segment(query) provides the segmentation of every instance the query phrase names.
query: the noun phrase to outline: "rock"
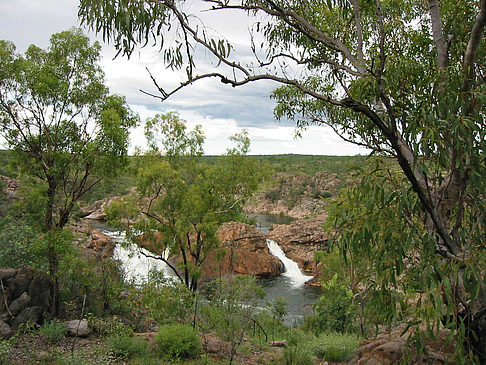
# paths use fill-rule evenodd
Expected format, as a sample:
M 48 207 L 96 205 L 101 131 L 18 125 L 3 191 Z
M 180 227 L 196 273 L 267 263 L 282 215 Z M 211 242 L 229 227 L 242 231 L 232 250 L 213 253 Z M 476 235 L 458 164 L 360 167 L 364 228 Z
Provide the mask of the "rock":
M 25 267 L 17 271 L 17 273 L 13 279 L 15 284 L 15 290 L 13 290 L 13 298 L 17 298 L 21 296 L 22 294 L 23 293 L 27 291 L 29 287 L 34 276 L 34 272 L 31 268 L 27 267 Z
M 444 329 L 440 330 L 436 337 L 436 341 L 426 340 L 426 347 L 421 356 L 418 356 L 416 351 L 413 347 L 413 341 L 407 345 L 409 334 L 401 335 L 405 327 L 401 326 L 389 332 L 381 332 L 376 338 L 362 341 L 361 345 L 356 354 L 356 356 L 351 363 L 359 365 L 388 365 L 400 363 L 401 361 L 405 360 L 406 356 L 412 355 L 412 363 L 417 364 L 452 364 L 455 362 L 447 359 L 453 359 L 454 347 L 454 343 L 446 343 L 446 339 L 451 331 Z
M 222 340 L 222 339 L 216 336 L 210 334 L 206 334 L 201 337 L 201 342 L 204 349 L 206 353 L 213 354 L 217 354 L 221 357 L 227 357 L 231 350 L 231 344 Z
M 51 293 L 53 291 L 53 287 L 52 282 L 50 276 L 46 273 L 40 272 L 36 272 L 32 280 L 28 290 L 29 294 L 31 298 L 29 306 L 39 306 L 46 309 L 46 310 L 50 307 Z
M 270 214 L 277 215 L 282 214 L 299 219 L 315 216 L 316 214 L 325 210 L 326 202 L 319 197 L 322 195 L 335 195 L 341 186 L 343 178 L 346 179 L 349 177 L 338 177 L 337 173 L 331 173 L 322 171 L 312 175 L 306 175 L 298 173 L 278 173 L 272 179 L 275 183 L 270 185 L 268 189 L 255 193 L 249 201 L 245 204 L 244 209 L 247 213 Z
M 283 266 L 279 259 L 271 254 L 267 246 L 265 236 L 253 226 L 238 222 L 230 222 L 222 225 L 218 231 L 218 236 L 221 242 L 221 248 L 227 252 L 218 261 L 217 257 L 219 252 L 211 252 L 202 266 L 203 278 L 212 278 L 227 274 L 234 274 L 253 275 L 258 278 L 265 278 L 277 276 L 282 272 Z
M 5 269 L 0 269 L 0 280 L 6 280 L 11 278 L 15 276 L 17 272 L 17 270 L 12 268 L 7 268 Z
M 16 315 L 20 312 L 27 307 L 31 300 L 31 298 L 25 291 L 24 293 L 10 304 L 9 307 L 10 312 L 15 316 Z
M 272 240 L 279 244 L 282 249 L 289 258 L 298 263 L 299 267 L 306 272 L 314 276 L 316 278 L 312 281 L 314 286 L 320 286 L 317 276 L 319 275 L 320 271 L 314 260 L 314 251 L 319 250 L 327 250 L 329 237 L 324 231 L 323 227 L 327 219 L 326 215 L 314 218 L 294 221 L 287 225 L 273 225 L 271 231 L 267 234 L 267 238 Z
M 77 336 L 81 337 L 85 337 L 90 333 L 90 329 L 89 328 L 88 323 L 86 320 L 82 319 L 83 320 L 74 320 L 66 322 L 67 332 L 69 336 L 75 337 L 77 332 Z
M 221 243 L 219 248 L 215 248 L 210 252 L 201 266 L 202 277 L 203 281 L 217 278 L 220 276 L 241 274 L 244 275 L 252 275 L 258 278 L 265 278 L 278 276 L 282 272 L 283 266 L 279 259 L 272 255 L 267 246 L 265 236 L 253 226 L 239 222 L 229 222 L 223 224 L 218 230 L 217 234 Z M 183 259 L 179 256 L 170 257 L 171 262 L 176 265 Z
M 92 220 L 104 220 L 106 217 L 106 213 L 104 209 L 106 205 L 107 206 L 113 201 L 119 199 L 119 197 L 110 197 L 94 202 L 93 204 L 81 208 L 82 213 L 81 217 Z
M 26 308 L 16 316 L 12 323 L 13 327 L 16 327 L 24 323 L 42 323 L 44 318 L 44 310 L 42 307 L 34 306 L 36 307 L 32 307 Z
M 276 347 L 287 347 L 287 341 L 285 340 L 280 340 L 278 341 L 273 341 L 269 343 L 271 345 L 269 346 Z
M 13 332 L 9 325 L 3 321 L 0 321 L 0 338 L 6 339 L 10 338 L 13 334 Z

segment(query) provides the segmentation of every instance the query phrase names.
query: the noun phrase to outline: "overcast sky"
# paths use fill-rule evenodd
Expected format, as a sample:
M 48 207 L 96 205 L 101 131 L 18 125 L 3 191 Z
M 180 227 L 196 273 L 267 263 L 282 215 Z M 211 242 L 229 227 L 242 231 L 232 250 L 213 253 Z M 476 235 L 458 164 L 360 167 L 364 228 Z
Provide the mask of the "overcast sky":
M 143 120 L 157 113 L 162 113 L 173 110 L 178 111 L 190 126 L 201 124 L 206 135 L 205 154 L 222 154 L 229 146 L 227 138 L 244 128 L 248 130 L 251 138 L 251 154 L 289 154 L 347 155 L 366 154 L 365 150 L 343 141 L 328 128 L 315 126 L 310 127 L 302 134 L 302 138 L 294 139 L 295 129 L 291 123 L 276 122 L 273 116 L 273 102 L 268 95 L 277 85 L 270 82 L 253 83 L 239 88 L 233 88 L 222 84 L 215 80 L 205 80 L 185 88 L 162 103 L 156 99 L 141 93 L 139 89 L 157 93 L 144 67 L 148 67 L 159 81 L 175 85 L 182 80 L 183 76 L 164 68 L 161 55 L 157 53 L 155 49 L 145 48 L 133 54 L 130 60 L 120 57 L 112 60 L 116 53 L 112 45 L 104 44 L 99 40 L 102 45 L 102 65 L 110 92 L 125 95 L 132 109 L 139 113 Z M 32 43 L 44 48 L 48 46 L 51 34 L 79 25 L 77 17 L 78 0 L 0 0 L 0 39 L 13 41 L 21 53 Z M 230 41 L 245 44 L 247 31 L 244 19 L 235 14 L 221 16 L 217 14 L 207 15 L 201 14 L 215 24 L 220 32 L 225 34 Z M 136 146 L 145 147 L 145 142 L 141 127 L 131 134 L 131 151 Z M 194 0 L 194 6 L 198 7 L 198 0 Z M 94 34 L 89 34 L 92 39 L 96 38 Z

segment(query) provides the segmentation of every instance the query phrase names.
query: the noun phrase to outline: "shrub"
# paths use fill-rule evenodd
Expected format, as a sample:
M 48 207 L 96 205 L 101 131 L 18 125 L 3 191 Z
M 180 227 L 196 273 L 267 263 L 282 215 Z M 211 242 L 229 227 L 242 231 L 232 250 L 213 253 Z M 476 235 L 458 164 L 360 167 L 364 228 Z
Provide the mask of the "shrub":
M 285 347 L 283 356 L 284 364 L 287 365 L 314 365 L 311 354 L 309 350 L 305 345 L 309 340 L 304 333 L 297 331 L 292 331 L 289 335 L 288 340 L 287 347 Z
M 168 324 L 161 327 L 160 328 L 155 338 L 159 351 L 169 358 L 173 359 L 188 358 L 195 357 L 201 349 L 201 343 L 199 337 L 192 327 L 182 324 Z
M 140 338 L 133 337 L 127 334 L 116 334 L 118 335 L 113 335 L 107 338 L 107 342 L 109 349 L 110 353 L 117 358 L 121 358 L 126 359 L 130 358 L 136 355 L 141 355 L 145 353 L 148 347 L 148 343 Z
M 339 362 L 350 361 L 352 358 L 358 346 L 359 338 L 355 335 L 350 334 L 329 333 L 325 334 L 322 334 L 312 343 L 311 348 L 313 355 L 321 359 L 328 361 Z
M 65 324 L 55 320 L 47 322 L 40 326 L 38 330 L 39 334 L 41 334 L 46 341 L 50 343 L 56 343 L 65 336 L 66 332 L 66 326 Z
M 316 334 L 323 332 L 353 332 L 357 330 L 357 308 L 353 301 L 353 294 L 346 284 L 338 281 L 338 276 L 336 273 L 330 281 L 323 283 L 322 288 L 323 295 L 314 305 L 315 316 L 311 317 L 307 320 L 306 326 Z
M 130 335 L 134 332 L 130 327 L 124 324 L 119 318 L 115 316 L 108 320 L 98 318 L 88 314 L 88 319 L 89 325 L 93 332 L 97 333 L 104 336 L 121 335 Z

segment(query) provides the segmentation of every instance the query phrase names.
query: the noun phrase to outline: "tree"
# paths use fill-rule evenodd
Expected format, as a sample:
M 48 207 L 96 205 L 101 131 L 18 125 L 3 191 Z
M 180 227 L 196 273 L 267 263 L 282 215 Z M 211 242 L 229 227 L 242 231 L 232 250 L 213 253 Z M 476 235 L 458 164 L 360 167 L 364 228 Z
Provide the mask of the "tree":
M 132 227 L 128 227 L 128 235 L 136 242 L 141 239 L 135 235 L 143 231 L 143 240 L 150 245 L 151 251 L 157 253 L 157 258 L 165 262 L 186 287 L 196 292 L 201 274 L 201 267 L 210 253 L 219 249 L 217 230 L 223 222 L 240 219 L 244 202 L 257 187 L 262 175 L 256 163 L 246 158 L 250 141 L 245 131 L 230 138 L 236 142 L 236 147 L 230 149 L 213 164 L 204 163 L 202 159 L 204 136 L 200 126 L 196 126 L 193 131 L 188 131 L 184 121 L 174 111 L 163 115 L 159 114 L 147 120 L 145 128 L 147 138 L 151 149 L 141 160 L 138 175 L 138 190 L 142 197 L 139 209 L 134 209 L 133 203 L 126 200 L 111 204 L 108 210 L 109 217 L 121 217 L 128 212 L 131 220 L 136 220 Z M 172 263 L 166 255 L 167 250 L 180 261 L 178 265 Z
M 44 50 L 34 45 L 30 46 L 23 56 L 15 53 L 15 46 L 10 42 L 0 40 L 0 120 L 3 137 L 16 156 L 24 172 L 37 179 L 37 187 L 42 221 L 38 222 L 48 243 L 49 271 L 55 286 L 52 311 L 57 314 L 59 307 L 59 284 L 57 276 L 60 256 L 56 245 L 79 199 L 87 192 L 106 177 L 115 176 L 127 163 L 129 128 L 137 123 L 137 116 L 130 111 L 123 97 L 109 94 L 104 82 L 102 70 L 97 63 L 100 57 L 100 47 L 98 43 L 90 44 L 89 38 L 83 35 L 78 28 L 52 35 L 49 48 Z
M 175 89 L 166 91 L 156 82 L 162 100 L 195 81 L 206 78 L 215 78 L 226 84 L 237 86 L 260 80 L 274 80 L 282 85 L 272 93 L 277 102 L 275 112 L 276 118 L 290 118 L 303 127 L 312 123 L 331 126 L 344 140 L 367 147 L 377 154 L 391 157 L 397 162 L 404 180 L 394 185 L 395 177 L 382 176 L 388 187 L 394 187 L 393 198 L 408 206 L 403 197 L 413 195 L 417 203 L 402 213 L 394 232 L 417 231 L 412 239 L 415 252 L 428 252 L 419 258 L 430 273 L 428 280 L 434 281 L 442 294 L 441 303 L 434 304 L 434 311 L 444 316 L 452 313 L 447 325 L 465 335 L 464 342 L 481 363 L 486 363 L 486 329 L 483 325 L 486 313 L 486 289 L 484 281 L 485 193 L 486 178 L 485 149 L 485 52 L 486 0 L 443 1 L 345 0 L 296 1 L 268 0 L 206 0 L 207 7 L 215 12 L 242 11 L 255 19 L 250 39 L 256 62 L 249 65 L 234 58 L 233 46 L 200 23 L 199 17 L 186 12 L 185 1 L 107 1 L 81 0 L 79 14 L 84 23 L 101 32 L 107 40 L 113 40 L 119 51 L 129 56 L 136 45 L 167 39 L 175 35 L 175 42 L 162 43 L 165 62 L 174 69 L 185 67 L 188 79 Z M 390 257 L 389 264 L 379 275 L 389 278 L 390 285 L 381 288 L 392 289 L 403 269 L 401 259 L 412 255 L 400 241 L 387 241 L 382 252 Z M 218 69 L 208 73 L 198 74 L 196 51 L 201 46 L 214 56 Z M 372 230 L 358 240 L 368 247 L 375 243 L 374 227 L 367 227 Z M 374 195 L 366 198 L 370 205 L 387 195 Z M 383 238 L 393 240 L 401 235 L 386 234 Z

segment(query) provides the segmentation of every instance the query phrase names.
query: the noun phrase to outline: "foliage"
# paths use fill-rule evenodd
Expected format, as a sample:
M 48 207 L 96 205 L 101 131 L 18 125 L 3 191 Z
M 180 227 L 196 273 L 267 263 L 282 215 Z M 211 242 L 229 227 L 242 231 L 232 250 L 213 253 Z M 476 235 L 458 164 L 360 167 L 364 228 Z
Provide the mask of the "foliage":
M 482 325 L 486 312 L 486 292 L 484 259 L 486 168 L 484 157 L 486 145 L 484 122 L 486 111 L 484 58 L 485 54 L 486 0 L 370 1 L 257 1 L 237 0 L 208 2 L 224 17 L 225 11 L 239 10 L 256 20 L 250 40 L 255 61 L 240 60 L 232 45 L 212 27 L 203 27 L 199 18 L 179 2 L 136 2 L 127 6 L 114 6 L 112 1 L 82 0 L 80 10 L 81 19 L 109 39 L 115 39 L 118 50 L 129 55 L 138 44 L 145 44 L 156 34 L 167 65 L 175 69 L 185 69 L 187 80 L 170 92 L 158 85 L 162 101 L 183 87 L 205 78 L 214 78 L 235 87 L 259 80 L 274 80 L 282 85 L 271 94 L 278 104 L 274 110 L 276 118 L 293 120 L 300 127 L 316 124 L 328 125 L 345 140 L 364 146 L 376 154 L 391 157 L 400 169 L 400 175 L 387 167 L 376 169 L 376 176 L 365 176 L 359 191 L 350 189 L 348 203 L 342 200 L 333 219 L 341 236 L 341 250 L 369 253 L 370 262 L 376 263 L 377 279 L 372 290 L 376 312 L 387 313 L 390 325 L 404 311 L 398 297 L 401 276 L 406 270 L 405 262 L 421 266 L 425 276 L 425 296 L 407 314 L 416 329 L 433 336 L 440 318 L 457 334 L 458 352 L 472 350 L 477 358 L 470 361 L 485 363 L 486 359 L 486 333 Z M 216 60 L 214 68 L 198 74 L 199 47 L 203 47 Z M 175 19 L 180 27 L 170 27 Z
M 167 324 L 160 327 L 155 339 L 158 351 L 165 356 L 171 359 L 176 360 L 183 358 L 189 358 L 196 357 L 201 349 L 201 345 L 200 338 L 191 326 L 175 323 L 177 324 Z
M 11 216 L 8 216 L 4 218 L 0 218 L 0 267 L 5 267 L 20 268 L 24 266 L 29 266 L 34 268 L 43 269 L 47 268 L 47 261 L 45 256 L 40 254 L 45 244 L 42 239 L 35 230 L 29 224 L 25 219 L 17 219 Z
M 66 335 L 66 324 L 56 320 L 54 320 L 45 323 L 39 327 L 38 331 L 48 343 L 56 343 Z
M 310 365 L 314 364 L 310 350 L 307 348 L 306 344 L 308 344 L 310 340 L 308 335 L 298 330 L 294 330 L 289 333 L 287 345 L 284 350 L 283 356 L 284 364 L 287 365 Z
M 10 342 L 10 341 L 4 339 L 0 339 L 0 364 L 5 364 L 5 365 L 9 364 L 8 356 L 11 350 L 12 346 L 12 345 Z
M 103 319 L 95 316 L 91 313 L 87 313 L 87 318 L 90 328 L 96 333 L 101 335 L 109 337 L 117 335 L 124 335 L 129 336 L 133 334 L 133 330 L 128 326 L 124 323 L 116 316 L 107 319 Z
M 353 302 L 353 293 L 346 284 L 339 281 L 336 273 L 331 280 L 322 283 L 322 295 L 314 305 L 315 316 L 308 318 L 306 325 L 316 334 L 328 331 L 335 332 L 355 332 L 357 329 L 357 310 L 356 306 Z
M 78 313 L 84 305 L 86 314 L 88 312 L 100 317 L 109 314 L 126 314 L 129 309 L 129 303 L 118 295 L 120 292 L 126 289 L 126 284 L 124 283 L 122 273 L 117 263 L 110 260 L 102 259 L 103 260 L 81 256 L 79 251 L 73 250 L 70 252 L 65 252 L 60 263 L 59 277 L 61 282 L 61 297 L 66 308 L 64 309 L 74 311 Z
M 16 54 L 13 43 L 4 40 L 0 41 L 0 114 L 1 134 L 14 154 L 23 172 L 36 179 L 41 205 L 39 211 L 42 215 L 36 223 L 46 235 L 48 247 L 49 270 L 54 282 L 52 312 L 57 313 L 59 309 L 59 284 L 57 276 L 59 268 L 59 253 L 55 244 L 49 238 L 55 238 L 67 223 L 78 200 L 105 177 L 115 176 L 127 163 L 129 128 L 134 126 L 138 119 L 130 110 L 121 96 L 109 95 L 103 79 L 104 75 L 97 63 L 100 57 L 100 46 L 96 43 L 91 45 L 88 38 L 78 28 L 52 35 L 50 45 L 46 51 L 32 44 L 23 55 Z
M 154 319 L 157 323 L 161 324 L 173 322 L 177 322 L 188 323 L 192 319 L 195 296 L 198 294 L 192 292 L 182 283 L 172 281 L 160 276 L 152 275 L 147 282 L 141 288 L 138 294 L 139 300 L 136 308 L 145 308 L 148 316 Z
M 342 362 L 349 361 L 353 358 L 354 354 L 358 347 L 360 339 L 355 335 L 351 334 L 333 333 L 323 333 L 313 340 L 310 346 L 313 355 L 323 360 L 335 362 Z
M 148 347 L 148 343 L 144 340 L 140 338 L 131 336 L 127 334 L 119 333 L 110 336 L 106 340 L 110 353 L 117 358 L 125 359 L 129 359 L 137 355 L 141 355 L 146 352 Z
M 224 222 L 238 219 L 242 214 L 242 206 L 244 202 L 256 188 L 262 176 L 257 164 L 246 158 L 250 142 L 246 131 L 231 137 L 236 146 L 219 158 L 217 163 L 210 165 L 203 163 L 200 158 L 204 137 L 199 125 L 192 131 L 188 131 L 184 122 L 176 113 L 157 115 L 146 122 L 146 134 L 151 150 L 138 160 L 138 192 L 147 199 L 142 200 L 142 204 L 134 204 L 137 198 L 125 199 L 109 208 L 109 217 L 118 216 L 119 222 L 135 220 L 133 227 L 135 231 L 143 232 L 143 238 L 151 247 L 151 251 L 156 253 L 158 258 L 164 261 L 187 287 L 195 292 L 201 274 L 200 267 L 210 252 L 218 251 L 219 245 L 216 233 L 219 226 Z M 172 256 L 177 256 L 176 266 L 164 255 L 168 248 Z M 135 243 L 138 238 L 134 237 L 133 230 L 129 228 L 127 234 Z
M 257 333 L 259 336 L 264 335 L 267 341 L 267 334 L 257 319 L 256 307 L 258 306 L 258 300 L 262 299 L 264 295 L 263 289 L 257 285 L 254 278 L 249 276 L 236 276 L 213 281 L 205 287 L 205 295 L 210 304 L 202 308 L 202 315 L 203 323 L 200 324 L 205 331 L 210 331 L 215 333 L 221 338 L 231 344 L 230 356 L 229 357 L 231 364 L 237 351 L 246 336 L 251 332 L 254 337 Z

